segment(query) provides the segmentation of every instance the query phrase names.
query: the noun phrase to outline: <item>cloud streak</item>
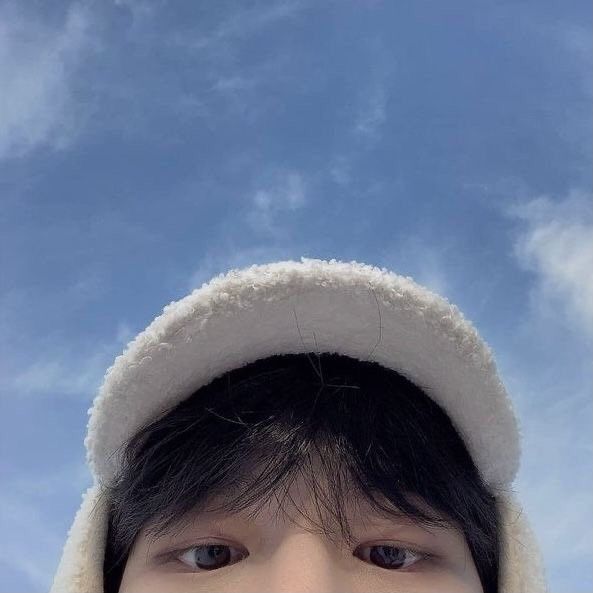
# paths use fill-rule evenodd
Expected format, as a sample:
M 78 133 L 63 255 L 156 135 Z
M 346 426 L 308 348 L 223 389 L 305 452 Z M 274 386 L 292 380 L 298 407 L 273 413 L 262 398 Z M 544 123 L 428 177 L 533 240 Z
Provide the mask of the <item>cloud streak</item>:
M 372 141 L 378 141 L 381 129 L 386 120 L 386 112 L 387 94 L 383 84 L 375 83 L 369 90 L 366 99 L 365 104 L 358 114 L 354 126 L 354 132 Z
M 51 473 L 22 474 L 4 484 L 0 497 L 0 527 L 3 533 L 9 533 L 12 537 L 5 537 L 0 548 L 0 560 L 24 575 L 30 586 L 42 591 L 49 588 L 64 542 L 64 536 L 58 532 L 47 516 L 43 515 L 40 510 L 43 503 L 48 504 L 51 496 L 67 495 L 72 492 L 83 492 L 91 483 L 91 476 L 86 464 L 53 467 Z
M 357 170 L 360 158 L 380 144 L 390 119 L 389 106 L 394 69 L 392 58 L 380 40 L 375 40 L 367 49 L 371 56 L 369 60 L 371 65 L 367 80 L 360 83 L 354 107 L 348 110 L 348 123 L 343 132 L 346 139 L 341 147 L 331 156 L 328 172 L 329 176 L 335 183 L 343 188 L 350 188 L 353 182 L 361 173 Z
M 209 33 L 194 32 L 190 35 L 177 35 L 173 37 L 173 43 L 187 49 L 197 51 L 209 49 L 219 49 L 231 42 L 254 34 L 266 27 L 293 16 L 303 8 L 303 2 L 287 0 L 268 5 L 245 8 L 240 5 L 233 12 Z
M 270 234 L 280 239 L 284 234 L 278 219 L 285 212 L 293 212 L 303 207 L 306 201 L 304 179 L 298 172 L 289 172 L 278 176 L 274 182 L 266 187 L 256 190 L 251 200 L 251 209 L 247 215 L 247 221 L 257 232 Z
M 593 403 L 588 392 L 583 390 L 571 394 L 570 386 L 559 383 L 530 394 L 523 388 L 521 395 L 523 411 L 522 429 L 525 451 L 520 472 L 516 483 L 541 548 L 547 568 L 556 572 L 550 575 L 557 586 L 558 593 L 572 593 L 589 590 L 593 577 L 589 568 L 589 583 L 583 582 L 585 569 L 579 570 L 580 580 L 571 576 L 574 565 L 590 566 L 591 552 L 591 525 L 593 521 L 593 503 L 590 493 L 593 486 L 592 473 L 593 468 L 590 419 L 593 414 Z M 543 472 L 542 458 L 547 471 Z
M 17 397 L 67 397 L 86 398 L 91 397 L 98 388 L 111 361 L 134 335 L 131 329 L 124 323 L 119 323 L 114 340 L 97 346 L 88 356 L 83 356 L 75 349 L 67 348 L 62 344 L 57 343 L 45 348 L 46 354 L 39 356 L 34 362 L 25 364 L 10 377 L 0 381 L 0 393 L 9 393 Z M 17 360 L 12 363 L 17 366 L 25 361 Z
M 523 221 L 526 228 L 518 235 L 513 251 L 519 263 L 523 268 L 537 273 L 537 283 L 531 294 L 531 304 L 544 316 L 557 317 L 557 306 L 561 307 L 569 318 L 579 327 L 583 327 L 593 337 L 593 226 L 590 209 L 590 198 L 585 192 L 573 190 L 564 201 L 555 202 L 545 196 L 511 206 L 508 211 L 510 215 Z
M 60 150 L 68 147 L 76 137 L 82 124 L 83 114 L 74 97 L 72 89 L 72 77 L 90 45 L 89 26 L 89 16 L 80 5 L 74 4 L 69 9 L 64 23 L 58 29 L 52 29 L 43 23 L 22 12 L 10 11 L 5 7 L 0 12 L 0 100 L 0 159 L 23 156 L 38 147 L 44 147 Z

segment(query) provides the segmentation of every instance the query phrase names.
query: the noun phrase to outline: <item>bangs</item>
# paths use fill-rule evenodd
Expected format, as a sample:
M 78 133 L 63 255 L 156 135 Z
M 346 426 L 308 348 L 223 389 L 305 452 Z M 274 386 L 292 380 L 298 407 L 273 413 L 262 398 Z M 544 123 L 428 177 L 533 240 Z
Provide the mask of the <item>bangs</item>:
M 141 429 L 123 448 L 121 469 L 113 483 L 104 487 L 110 510 L 105 567 L 120 579 L 128 555 L 141 529 L 152 539 L 181 530 L 190 515 L 205 512 L 232 515 L 242 513 L 253 519 L 274 500 L 276 511 L 291 515 L 296 511 L 330 538 L 339 535 L 350 544 L 352 536 L 348 510 L 363 500 L 376 514 L 391 520 L 405 516 L 422 525 L 454 526 L 464 534 L 479 571 L 498 573 L 498 521 L 495 499 L 485 486 L 460 436 L 443 410 L 418 387 L 397 372 L 370 361 L 360 361 L 340 354 L 276 354 L 227 373 L 206 385 Z M 316 509 L 311 517 L 290 498 L 290 486 L 301 476 Z
M 283 455 L 274 449 L 260 447 L 252 461 L 244 460 L 237 474 L 225 473 L 216 487 L 212 486 L 206 497 L 198 488 L 204 486 L 190 481 L 173 488 L 179 496 L 166 509 L 153 515 L 144 527 L 144 534 L 153 541 L 165 535 L 173 536 L 183 530 L 193 518 L 207 514 L 220 518 L 242 515 L 247 521 L 255 521 L 265 508 L 270 508 L 274 511 L 273 520 L 278 522 L 280 513 L 291 522 L 300 517 L 313 527 L 302 527 L 332 539 L 340 537 L 349 544 L 353 543 L 350 517 L 369 514 L 368 506 L 372 515 L 395 521 L 402 517 L 410 518 L 419 524 L 459 528 L 453 521 L 420 503 L 407 493 L 402 493 L 401 499 L 387 500 L 378 489 L 372 489 L 351 462 L 353 455 L 345 455 L 338 442 L 318 437 L 312 440 L 304 439 L 299 443 L 286 442 L 286 447 L 301 453 L 293 455 Z M 306 492 L 312 503 L 313 512 L 307 512 L 291 494 L 293 483 L 300 477 L 305 485 Z M 364 511 L 359 510 L 364 504 Z

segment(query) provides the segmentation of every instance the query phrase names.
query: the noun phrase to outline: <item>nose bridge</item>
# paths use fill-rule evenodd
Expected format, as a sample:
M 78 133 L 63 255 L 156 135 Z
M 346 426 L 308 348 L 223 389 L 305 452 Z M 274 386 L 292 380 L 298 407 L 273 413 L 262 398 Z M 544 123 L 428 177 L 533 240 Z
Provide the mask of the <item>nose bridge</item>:
M 308 592 L 326 593 L 344 591 L 340 583 L 339 572 L 336 568 L 337 559 L 336 552 L 329 541 L 310 533 L 297 533 L 284 538 L 271 557 L 265 585 L 267 591 L 299 593 Z

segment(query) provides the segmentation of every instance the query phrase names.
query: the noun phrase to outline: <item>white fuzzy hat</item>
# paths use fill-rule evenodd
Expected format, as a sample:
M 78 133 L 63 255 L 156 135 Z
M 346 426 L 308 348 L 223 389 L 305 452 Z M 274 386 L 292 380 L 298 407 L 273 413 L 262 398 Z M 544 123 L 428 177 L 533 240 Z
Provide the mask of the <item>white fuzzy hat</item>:
M 519 431 L 510 398 L 500 380 L 490 348 L 456 306 L 406 277 L 362 263 L 302 258 L 300 262 L 284 261 L 232 270 L 214 278 L 180 300 L 165 306 L 162 313 L 130 343 L 107 371 L 89 413 L 88 432 L 85 441 L 88 463 L 95 482 L 86 492 L 68 535 L 50 593 L 103 592 L 103 563 L 107 531 L 107 511 L 100 489 L 114 478 L 121 461 L 121 446 L 139 429 L 167 409 L 226 372 L 271 355 L 317 351 L 343 354 L 361 360 L 374 361 L 407 377 L 441 405 L 456 426 L 485 481 L 497 497 L 502 515 L 501 593 L 545 593 L 547 589 L 539 550 L 523 511 L 511 490 L 520 459 Z

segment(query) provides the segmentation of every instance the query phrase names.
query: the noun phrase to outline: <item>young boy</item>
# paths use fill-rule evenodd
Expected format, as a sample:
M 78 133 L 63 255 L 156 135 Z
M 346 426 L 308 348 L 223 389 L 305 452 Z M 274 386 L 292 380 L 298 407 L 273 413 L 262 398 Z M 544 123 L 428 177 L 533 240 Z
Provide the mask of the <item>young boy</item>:
M 70 531 L 51 591 L 56 592 L 92 591 L 140 593 L 163 591 L 384 591 L 474 593 L 537 593 L 547 591 L 537 546 L 511 488 L 519 462 L 519 440 L 515 416 L 487 345 L 456 307 L 408 279 L 364 264 L 305 259 L 249 267 L 216 277 L 178 302 L 171 303 L 111 366 L 91 409 L 86 446 L 95 483 L 85 495 Z

